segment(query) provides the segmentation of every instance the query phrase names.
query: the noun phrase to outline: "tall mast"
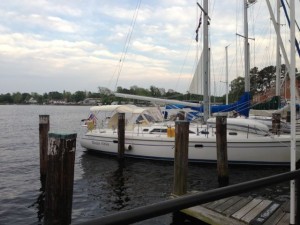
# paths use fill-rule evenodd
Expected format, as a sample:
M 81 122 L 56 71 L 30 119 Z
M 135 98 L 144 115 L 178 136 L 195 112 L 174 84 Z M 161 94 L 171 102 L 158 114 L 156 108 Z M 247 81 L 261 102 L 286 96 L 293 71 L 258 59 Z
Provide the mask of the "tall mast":
M 281 65 L 280 48 L 280 42 L 278 34 L 277 36 L 276 59 L 276 92 L 276 96 L 280 96 L 280 83 L 281 69 Z M 280 34 L 280 14 L 281 0 L 277 0 L 277 29 Z
M 250 87 L 249 70 L 249 54 L 248 37 L 248 15 L 247 11 L 248 5 L 247 0 L 244 0 L 244 51 L 245 69 L 245 92 L 250 92 Z
M 269 0 L 266 0 L 266 1 L 271 18 L 271 20 L 275 29 L 275 30 L 279 43 L 282 54 L 283 57 L 286 65 L 288 69 L 289 72 L 290 70 L 290 63 L 288 59 L 287 54 L 285 50 L 281 36 L 277 26 L 276 23 L 275 17 Z
M 226 83 L 225 81 L 226 85 L 226 105 L 228 105 L 228 47 L 229 45 L 225 47 L 226 57 Z
M 291 155 L 290 153 L 291 160 L 290 167 L 291 171 L 292 171 L 296 169 L 296 107 L 295 74 L 295 42 L 294 44 L 295 36 L 295 2 L 294 0 L 290 0 L 290 21 L 291 19 L 290 26 L 290 71 L 290 83 L 291 101 L 290 105 L 291 115 Z M 295 214 L 296 210 L 295 193 L 295 180 L 291 180 L 290 183 L 290 224 L 295 224 Z
M 209 87 L 210 81 L 209 83 L 208 67 L 209 63 L 208 50 L 208 0 L 204 0 L 203 3 L 204 12 L 203 21 L 203 79 L 203 93 L 204 91 L 203 96 L 204 94 L 203 101 L 204 115 L 203 117 L 205 123 L 209 117 Z

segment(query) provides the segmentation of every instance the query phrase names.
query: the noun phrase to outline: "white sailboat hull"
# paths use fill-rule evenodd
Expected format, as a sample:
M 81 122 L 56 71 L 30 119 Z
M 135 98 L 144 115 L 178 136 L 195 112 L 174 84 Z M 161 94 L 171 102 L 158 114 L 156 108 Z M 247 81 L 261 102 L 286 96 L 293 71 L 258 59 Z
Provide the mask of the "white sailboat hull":
M 290 135 L 272 136 L 268 137 L 255 135 L 255 136 L 247 134 L 241 135 L 240 133 L 237 135 L 228 135 L 227 141 L 228 163 L 233 164 L 272 165 L 288 165 L 290 162 Z M 129 157 L 155 159 L 158 160 L 174 160 L 175 141 L 174 138 L 167 137 L 165 134 L 140 134 L 138 135 L 130 133 L 125 134 L 125 156 Z M 216 135 L 207 136 L 201 133 L 198 137 L 195 133 L 189 136 L 189 162 L 215 163 L 217 158 L 216 153 Z M 117 133 L 109 132 L 102 133 L 96 130 L 85 133 L 80 142 L 83 147 L 89 150 L 101 153 L 114 154 L 118 154 L 118 138 Z M 297 142 L 297 149 L 300 149 L 300 138 Z

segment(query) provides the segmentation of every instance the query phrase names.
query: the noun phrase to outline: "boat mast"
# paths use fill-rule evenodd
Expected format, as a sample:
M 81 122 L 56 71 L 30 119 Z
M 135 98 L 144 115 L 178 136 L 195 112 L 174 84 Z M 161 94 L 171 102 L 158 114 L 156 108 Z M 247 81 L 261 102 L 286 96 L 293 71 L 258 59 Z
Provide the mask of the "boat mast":
M 225 81 L 226 85 L 226 105 L 228 105 L 228 47 L 229 45 L 225 47 L 226 57 L 226 83 Z
M 273 24 L 275 30 L 279 43 L 282 54 L 283 57 L 287 68 L 288 68 L 288 71 L 290 71 L 290 63 L 288 59 L 287 54 L 284 47 L 283 41 L 281 37 L 280 33 L 278 29 L 278 25 L 277 27 L 276 22 L 274 14 L 269 0 L 266 0 L 266 1 L 271 18 L 271 20 Z
M 248 5 L 247 0 L 244 0 L 244 51 L 245 69 L 245 92 L 250 92 L 250 87 L 249 70 L 249 51 L 248 34 L 248 15 L 247 11 Z
M 276 90 L 275 94 L 276 96 L 280 96 L 280 84 L 281 68 L 281 64 L 280 47 L 280 43 L 278 34 L 277 36 L 276 59 Z M 281 0 L 277 0 L 277 29 L 280 34 L 280 14 Z
M 209 61 L 208 63 L 209 58 L 208 53 L 208 0 L 204 0 L 203 3 L 204 12 L 203 21 L 203 83 L 203 96 L 203 117 L 205 124 L 209 117 L 209 86 L 210 82 L 209 81 L 208 69 Z
M 294 0 L 290 0 L 290 39 L 290 77 L 291 107 L 290 105 L 291 111 L 291 160 L 290 167 L 291 171 L 297 170 L 296 169 L 296 107 L 295 74 L 295 53 L 296 55 L 294 41 L 291 40 L 295 40 L 295 2 Z M 290 183 L 290 224 L 295 224 L 295 214 L 296 210 L 295 197 L 295 180 L 291 180 Z

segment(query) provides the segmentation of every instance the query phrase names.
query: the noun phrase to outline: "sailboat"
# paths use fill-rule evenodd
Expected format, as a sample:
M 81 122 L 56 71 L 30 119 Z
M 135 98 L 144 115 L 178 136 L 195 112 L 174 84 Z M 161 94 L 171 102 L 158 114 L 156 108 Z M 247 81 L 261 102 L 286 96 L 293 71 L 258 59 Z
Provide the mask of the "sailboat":
M 126 126 L 125 139 L 125 157 L 129 157 L 162 160 L 173 160 L 175 143 L 174 132 L 174 124 L 169 121 L 165 122 L 154 116 L 150 110 L 142 108 L 123 106 L 98 106 L 91 108 L 97 119 L 93 121 L 93 126 L 88 126 L 88 130 L 80 140 L 82 146 L 90 151 L 101 153 L 116 155 L 118 152 L 118 146 L 117 117 L 118 113 L 125 113 Z M 233 132 L 232 130 L 227 130 L 227 141 L 228 163 L 233 164 L 262 165 L 290 165 L 290 135 L 285 134 L 275 135 L 267 132 L 263 133 L 251 132 L 247 129 L 244 131 Z M 207 123 L 205 125 L 191 124 L 189 128 L 189 162 L 215 163 L 217 158 L 215 129 Z M 204 117 L 207 121 L 209 111 L 208 98 L 204 99 Z M 207 28 L 208 15 L 204 12 L 204 33 Z M 208 75 L 207 54 L 204 63 L 205 66 L 204 73 Z M 204 0 L 204 11 L 208 13 L 208 0 Z M 300 137 L 296 137 L 296 147 L 300 149 Z M 199 106 L 199 103 L 188 103 L 192 106 Z M 97 116 L 104 112 L 104 117 Z M 248 0 L 244 0 L 246 8 Z M 249 46 L 245 45 L 246 49 Z

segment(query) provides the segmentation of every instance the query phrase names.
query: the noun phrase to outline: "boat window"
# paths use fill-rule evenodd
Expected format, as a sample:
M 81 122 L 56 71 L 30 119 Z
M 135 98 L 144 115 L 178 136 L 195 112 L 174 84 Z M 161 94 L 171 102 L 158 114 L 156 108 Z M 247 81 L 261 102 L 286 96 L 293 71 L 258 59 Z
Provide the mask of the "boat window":
M 150 131 L 152 132 L 149 133 L 167 133 L 167 129 L 162 129 L 156 128 Z
M 145 119 L 141 116 L 143 115 L 139 115 L 137 119 L 136 118 L 136 123 L 139 123 Z
M 143 132 L 148 132 L 150 130 L 148 129 L 143 129 Z
M 229 135 L 237 135 L 237 132 L 229 132 Z
M 155 122 L 154 118 L 150 115 L 146 114 L 144 114 L 144 117 L 150 122 Z

